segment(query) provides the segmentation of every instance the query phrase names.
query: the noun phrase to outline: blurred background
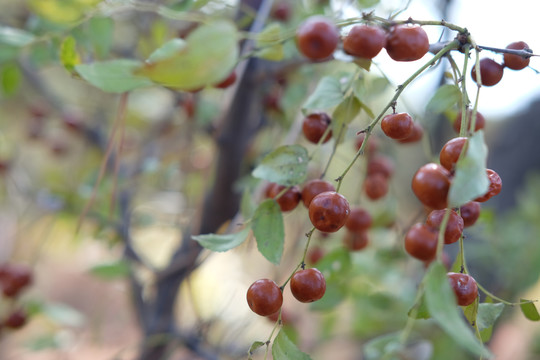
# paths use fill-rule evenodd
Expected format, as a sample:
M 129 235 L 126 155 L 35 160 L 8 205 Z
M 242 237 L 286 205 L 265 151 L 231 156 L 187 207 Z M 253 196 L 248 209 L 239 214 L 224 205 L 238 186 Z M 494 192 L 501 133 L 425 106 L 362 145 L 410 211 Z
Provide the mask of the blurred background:
M 0 360 L 97 359 L 244 359 L 253 340 L 266 341 L 275 323 L 250 312 L 244 294 L 252 282 L 265 276 L 283 283 L 299 261 L 310 225 L 302 205 L 284 216 L 286 236 L 284 257 L 279 267 L 271 264 L 259 254 L 253 238 L 228 253 L 209 253 L 190 241 L 190 234 L 225 231 L 232 223 L 245 220 L 237 212 L 260 203 L 263 184 L 248 175 L 263 155 L 281 143 L 300 143 L 311 151 L 314 147 L 299 135 L 302 117 L 300 108 L 322 75 L 351 72 L 355 65 L 348 63 L 307 64 L 300 61 L 292 40 L 284 43 L 284 62 L 250 61 L 236 85 L 225 90 L 209 87 L 197 92 L 177 92 L 157 86 L 135 90 L 128 97 L 101 92 L 62 66 L 60 59 L 66 37 L 73 36 L 81 63 L 119 58 L 143 59 L 170 38 L 188 36 L 193 23 L 159 16 L 152 6 L 164 5 L 177 11 L 191 10 L 236 19 L 238 26 L 248 29 L 256 13 L 271 1 L 199 1 L 0 0 L 0 251 L 0 264 L 30 281 L 17 296 L 0 296 L 0 320 L 18 313 L 20 327 L 0 326 Z M 393 159 L 395 170 L 389 196 L 377 202 L 366 198 L 359 185 L 366 164 L 362 160 L 343 184 L 343 192 L 353 204 L 365 206 L 375 218 L 368 248 L 352 254 L 342 246 L 343 231 L 332 235 L 315 234 L 312 244 L 324 257 L 310 260 L 328 277 L 327 296 L 310 305 L 296 303 L 286 291 L 282 317 L 288 336 L 314 359 L 377 359 L 381 353 L 380 337 L 396 335 L 403 328 L 425 266 L 405 255 L 400 242 L 407 227 L 421 217 L 423 210 L 410 191 L 410 179 L 419 166 L 438 157 L 438 150 L 454 135 L 449 114 L 426 113 L 425 106 L 445 79 L 446 63 L 428 70 L 405 91 L 399 106 L 414 115 L 426 131 L 423 143 L 401 147 L 379 136 L 381 152 Z M 478 109 L 487 119 L 488 166 L 499 173 L 503 181 L 502 193 L 485 204 L 478 224 L 466 230 L 466 256 L 472 275 L 491 292 L 510 302 L 540 298 L 540 147 L 539 142 L 540 84 L 538 59 L 531 58 L 531 66 L 521 71 L 507 71 L 497 86 L 482 88 Z M 511 2 L 479 0 L 274 1 L 266 20 L 291 30 L 311 12 L 357 16 L 360 9 L 385 17 L 403 8 L 397 19 L 445 20 L 466 27 L 479 45 L 502 48 L 519 39 L 540 52 L 537 16 L 540 5 L 526 0 Z M 495 327 L 489 345 L 499 360 L 531 360 L 540 358 L 540 326 L 522 317 L 518 307 L 506 307 Z M 391 97 L 396 86 L 410 76 L 424 61 L 396 64 L 382 51 L 365 77 L 365 103 L 376 113 Z M 466 359 L 470 358 L 428 320 L 419 320 L 402 359 Z M 370 121 L 364 112 L 351 125 L 328 170 L 329 178 L 340 173 L 355 153 L 356 133 Z M 332 144 L 323 145 L 310 166 L 311 176 L 318 176 L 332 151 Z M 231 125 L 239 148 L 229 149 L 224 135 L 233 117 L 245 122 Z M 435 27 L 426 27 L 431 43 L 454 36 Z M 481 55 L 502 62 L 502 55 L 482 50 Z M 457 244 L 447 247 L 451 263 L 458 250 Z M 469 94 L 476 94 L 476 87 L 468 75 Z M 275 11 L 282 3 L 289 11 L 286 16 Z M 125 118 L 118 114 L 126 100 Z M 456 54 L 455 61 L 461 65 L 464 56 Z

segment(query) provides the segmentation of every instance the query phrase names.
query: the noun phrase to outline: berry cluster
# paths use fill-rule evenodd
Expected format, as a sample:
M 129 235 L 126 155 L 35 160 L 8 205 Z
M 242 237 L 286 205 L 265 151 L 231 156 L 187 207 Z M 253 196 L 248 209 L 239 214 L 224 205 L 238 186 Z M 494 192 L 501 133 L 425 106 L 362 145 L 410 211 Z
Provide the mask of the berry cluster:
M 11 329 L 18 329 L 24 326 L 27 321 L 27 313 L 21 308 L 16 306 L 16 302 L 22 293 L 32 282 L 32 271 L 26 266 L 18 264 L 6 263 L 0 265 L 0 288 L 4 297 L 11 300 L 12 305 L 6 315 L 0 315 L 0 331 L 2 328 Z
M 394 61 L 414 61 L 423 57 L 429 50 L 429 40 L 427 34 L 420 26 L 412 25 L 396 25 L 387 30 L 381 27 L 373 25 L 355 25 L 343 39 L 343 50 L 353 56 L 367 59 L 371 59 L 378 55 L 384 47 L 389 55 Z M 340 43 L 340 31 L 330 19 L 320 16 L 312 16 L 303 22 L 298 28 L 296 34 L 296 43 L 300 52 L 309 59 L 317 61 L 324 60 L 331 56 Z

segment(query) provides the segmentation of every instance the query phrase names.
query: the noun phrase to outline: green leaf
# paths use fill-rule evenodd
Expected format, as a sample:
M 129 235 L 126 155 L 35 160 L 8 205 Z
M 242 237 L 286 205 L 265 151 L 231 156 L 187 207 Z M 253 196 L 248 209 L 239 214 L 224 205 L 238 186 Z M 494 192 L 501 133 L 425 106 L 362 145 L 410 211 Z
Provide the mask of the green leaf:
M 463 308 L 463 311 L 464 315 L 473 328 L 477 320 L 478 309 L 479 303 L 479 298 L 477 297 L 473 303 Z
M 532 321 L 540 321 L 540 315 L 533 302 L 529 300 L 524 299 L 520 299 L 520 303 L 521 301 L 520 307 L 523 313 L 526 318 Z
M 379 3 L 381 1 L 379 0 L 357 0 L 358 5 L 361 9 L 373 7 Z
M 256 350 L 265 345 L 265 342 L 260 341 L 256 341 L 254 342 L 253 342 L 249 349 L 248 354 L 248 359 L 252 359 L 252 356 Z
M 479 305 L 478 312 L 476 322 L 483 342 L 487 342 L 491 337 L 492 332 L 494 324 L 502 312 L 505 306 L 503 303 L 483 303 Z
M 317 264 L 317 269 L 322 272 L 327 281 L 327 283 L 336 280 L 341 280 L 348 277 L 347 275 L 351 268 L 351 256 L 350 251 L 344 248 L 337 248 L 324 256 Z
M 428 309 L 432 317 L 438 324 L 456 343 L 476 356 L 491 357 L 489 352 L 475 337 L 470 328 L 462 319 L 457 306 L 454 293 L 450 286 L 444 265 L 441 262 L 437 261 L 430 266 L 424 279 L 425 285 L 425 298 Z
M 0 75 L 1 82 L 2 88 L 2 92 L 6 95 L 11 95 L 15 93 L 19 87 L 21 78 L 21 73 L 18 66 L 15 64 L 6 64 L 2 69 Z
M 394 359 L 394 357 L 390 358 L 384 356 L 389 355 L 397 353 L 401 346 L 399 339 L 400 335 L 397 333 L 383 335 L 370 340 L 364 346 L 364 355 L 366 360 L 371 360 L 390 359 Z
M 479 130 L 473 136 L 469 138 L 468 145 L 465 156 L 456 163 L 456 171 L 449 191 L 448 202 L 451 207 L 458 207 L 486 193 L 489 186 L 489 180 L 486 173 L 487 147 L 485 144 L 483 131 Z
M 128 275 L 130 271 L 130 265 L 125 261 L 121 260 L 116 262 L 105 263 L 93 266 L 89 271 L 93 275 L 106 280 L 115 279 L 124 277 Z
M 359 100 L 359 102 L 361 109 L 365 111 L 371 120 L 375 118 L 375 114 L 373 112 L 370 107 L 369 107 L 363 102 Z
M 0 26 L 0 43 L 16 47 L 22 47 L 27 45 L 34 41 L 35 37 L 34 35 L 30 33 L 23 30 L 7 26 Z
M 121 93 L 142 87 L 150 86 L 154 84 L 148 79 L 140 76 L 134 75 L 133 71 L 141 66 L 141 62 L 137 61 L 124 59 L 119 59 L 110 61 L 76 65 L 75 69 L 81 76 L 84 79 L 96 87 L 106 92 Z
M 278 23 L 271 23 L 262 30 L 257 36 L 255 43 L 255 45 L 259 50 L 256 51 L 256 56 L 267 60 L 274 61 L 279 61 L 283 59 L 284 55 L 284 51 L 283 46 L 281 42 L 283 39 L 283 31 L 282 26 Z
M 147 60 L 144 65 L 135 73 L 149 78 L 155 82 L 168 87 L 186 90 L 191 90 L 214 84 L 227 77 L 232 71 L 237 62 L 239 52 L 237 43 L 239 38 L 235 24 L 226 20 L 220 20 L 200 26 L 188 35 L 185 46 L 178 51 L 173 56 L 155 61 L 155 56 Z M 166 46 L 171 46 L 167 42 Z
M 72 36 L 68 36 L 61 42 L 60 53 L 60 59 L 62 63 L 66 70 L 70 72 L 74 71 L 76 65 L 80 64 L 81 62 L 79 55 L 76 49 L 76 39 Z
M 111 46 L 113 41 L 113 37 L 114 23 L 112 19 L 107 17 L 94 17 L 90 19 L 88 24 L 89 28 L 88 34 L 91 43 L 98 58 L 106 58 L 109 54 Z
M 324 296 L 320 299 L 310 304 L 310 309 L 316 311 L 323 311 L 335 309 L 346 297 L 348 293 L 347 288 L 343 284 L 339 284 L 334 281 L 326 281 L 326 290 Z
M 41 309 L 42 313 L 51 319 L 55 322 L 61 325 L 76 327 L 83 325 L 85 321 L 84 315 L 70 306 L 58 303 L 45 303 Z
M 369 59 L 356 57 L 353 61 L 355 64 L 364 69 L 367 71 L 369 71 L 373 60 Z
M 265 156 L 257 167 L 253 170 L 252 175 L 257 178 L 266 180 L 287 186 L 293 186 L 301 183 L 306 179 L 307 173 L 307 169 L 309 158 L 307 150 L 303 147 L 299 145 L 285 145 L 278 148 Z
M 289 339 L 284 331 L 280 329 L 280 331 L 274 340 L 272 347 L 272 355 L 274 360 L 308 360 L 312 358 L 309 355 L 303 352 Z
M 462 96 L 462 95 L 458 87 L 455 85 L 446 84 L 439 87 L 435 93 L 426 106 L 426 110 L 436 114 L 445 112 L 459 102 Z
M 362 108 L 360 101 L 355 96 L 351 94 L 340 103 L 334 111 L 332 115 L 332 130 L 334 139 L 339 142 L 343 140 L 346 130 L 347 125 L 358 115 Z
M 284 245 L 284 227 L 281 209 L 275 200 L 271 199 L 267 199 L 259 205 L 255 211 L 253 218 L 252 225 L 253 234 L 254 234 L 259 252 L 267 259 L 274 264 L 279 264 L 282 256 Z
M 224 252 L 234 248 L 238 246 L 244 242 L 249 234 L 250 228 L 246 228 L 236 233 L 230 234 L 208 234 L 192 236 L 192 239 L 198 242 L 203 247 L 212 251 L 219 252 Z
M 417 319 L 427 319 L 431 318 L 431 316 L 427 307 L 425 299 L 425 296 L 422 296 L 418 305 L 416 304 L 415 303 L 408 313 L 408 316 Z M 414 312 L 415 307 L 417 308 L 416 312 Z
M 255 205 L 253 200 L 253 196 L 252 189 L 248 188 L 246 188 L 243 193 L 242 196 L 240 206 L 240 210 L 243 218 L 246 219 L 250 219 L 252 216 L 255 210 Z
M 187 45 L 186 41 L 180 38 L 176 38 L 170 40 L 165 43 L 159 48 L 157 49 L 149 56 L 148 61 L 152 63 L 158 62 L 171 59 L 178 53 L 185 49 Z
M 323 110 L 331 108 L 341 103 L 343 99 L 343 95 L 339 79 L 329 76 L 324 76 L 319 82 L 313 93 L 307 99 L 303 107 L 304 110 Z

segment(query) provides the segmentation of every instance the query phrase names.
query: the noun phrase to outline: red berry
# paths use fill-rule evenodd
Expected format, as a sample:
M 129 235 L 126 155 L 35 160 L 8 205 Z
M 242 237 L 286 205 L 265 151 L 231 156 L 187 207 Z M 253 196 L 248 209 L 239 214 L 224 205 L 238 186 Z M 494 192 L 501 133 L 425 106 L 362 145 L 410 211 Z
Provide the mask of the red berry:
M 462 234 L 463 233 L 464 223 L 463 219 L 453 210 L 451 210 L 444 236 L 444 240 L 446 244 L 450 244 L 458 241 Z M 446 209 L 439 210 L 433 210 L 428 216 L 425 224 L 433 228 L 437 231 L 439 231 L 441 225 L 446 211 Z
M 273 281 L 269 279 L 261 279 L 254 282 L 249 288 L 247 292 L 247 302 L 252 311 L 261 316 L 269 316 L 279 311 L 283 302 L 283 297 L 282 292 L 278 285 Z
M 428 163 L 420 168 L 413 177 L 412 184 L 412 190 L 417 197 L 424 205 L 434 209 L 443 209 L 447 207 L 447 197 L 451 182 L 450 177 L 450 173 L 443 167 L 434 163 Z
M 351 209 L 348 219 L 345 224 L 345 226 L 349 231 L 356 232 L 364 231 L 370 228 L 373 222 L 371 215 L 363 208 L 358 207 Z
M 437 241 L 438 233 L 433 228 L 421 223 L 417 223 L 410 228 L 405 237 L 404 246 L 405 244 L 405 250 L 413 257 L 422 261 L 430 261 L 435 257 L 437 248 Z
M 382 49 L 386 43 L 386 35 L 383 29 L 375 26 L 361 25 L 357 25 L 352 28 L 347 36 L 343 40 L 343 47 L 344 51 L 354 56 L 371 59 L 377 55 Z
M 479 63 L 480 69 L 480 73 L 481 77 L 482 85 L 488 86 L 492 86 L 497 84 L 502 79 L 504 67 L 500 64 L 489 58 L 482 58 Z M 477 80 L 476 67 L 472 67 L 471 74 L 472 79 L 476 82 Z
M 419 122 L 414 122 L 412 131 L 410 135 L 403 139 L 399 139 L 398 142 L 405 144 L 418 142 L 422 139 L 424 131 L 422 126 Z
M 478 296 L 478 287 L 476 282 L 474 278 L 467 274 L 455 273 L 451 272 L 447 274 L 451 286 L 455 294 L 457 302 L 459 306 L 467 306 L 471 304 L 475 301 Z
M 388 178 L 381 173 L 377 173 L 372 175 L 367 176 L 365 180 L 363 185 L 366 196 L 370 199 L 374 201 L 379 199 L 383 197 L 387 194 L 389 189 Z
M 286 1 L 282 1 L 278 3 L 273 7 L 273 8 L 271 16 L 276 20 L 283 22 L 287 22 L 290 19 L 292 10 L 291 8 L 291 4 L 288 4 L 290 3 Z
M 454 167 L 460 156 L 464 147 L 467 142 L 467 138 L 463 137 L 458 137 L 450 140 L 444 145 L 440 153 L 439 157 L 441 165 L 445 168 L 450 171 L 454 170 Z
M 301 197 L 304 204 L 307 209 L 313 198 L 317 195 L 323 192 L 331 191 L 335 191 L 335 187 L 327 181 L 322 180 L 318 179 L 314 179 L 307 182 L 304 186 L 301 193 Z
M 302 128 L 304 134 L 307 140 L 313 143 L 318 143 L 331 123 L 331 118 L 325 113 L 313 113 L 304 118 Z M 322 142 L 325 143 L 331 139 L 332 135 L 331 129 Z
M 4 324 L 3 325 L 7 328 L 14 329 L 18 329 L 22 327 L 26 324 L 27 320 L 27 314 L 22 310 L 15 310 L 15 311 L 8 315 L 8 317 L 4 320 Z
M 315 301 L 321 299 L 324 295 L 326 288 L 326 282 L 322 273 L 317 268 L 311 268 L 298 271 L 293 275 L 290 281 L 290 288 L 293 295 L 298 301 L 306 303 Z
M 320 231 L 325 232 L 337 232 L 346 222 L 350 212 L 349 204 L 345 197 L 337 192 L 330 191 L 317 194 L 312 200 L 309 206 L 309 217 L 314 227 Z
M 289 188 L 287 186 L 276 184 L 268 186 L 266 193 L 269 198 L 276 198 L 276 201 L 280 207 L 281 211 L 284 212 L 290 211 L 296 208 L 299 203 L 301 199 L 301 194 L 299 189 L 296 185 Z M 275 197 L 286 188 L 289 189 L 278 198 Z
M 12 264 L 2 264 L 0 267 L 0 286 L 4 295 L 4 296 L 12 298 L 18 296 L 21 291 L 26 287 L 31 284 L 32 280 L 32 272 L 30 268 L 24 265 Z
M 475 132 L 485 127 L 485 119 L 480 112 L 477 111 L 476 113 L 475 128 Z M 454 121 L 453 126 L 454 130 L 458 133 L 460 133 L 461 128 L 462 116 L 461 110 Z M 467 118 L 466 120 L 468 125 L 467 125 L 470 132 L 472 121 L 472 110 L 468 108 L 467 113 Z
M 347 231 L 344 236 L 343 241 L 344 246 L 351 251 L 358 251 L 364 249 L 369 243 L 369 239 L 367 231 L 356 231 L 358 232 Z
M 320 247 L 316 246 L 311 248 L 310 248 L 307 254 L 307 259 L 309 264 L 314 265 L 316 265 L 319 261 L 324 255 L 324 250 Z
M 413 130 L 414 124 L 411 116 L 407 113 L 398 113 L 394 114 L 391 114 L 384 116 L 381 122 L 381 127 L 383 132 L 389 137 L 397 140 L 404 139 L 411 135 Z
M 379 142 L 377 138 L 373 135 L 372 135 L 368 138 L 368 142 L 367 145 L 364 149 L 364 152 L 369 156 L 373 155 L 378 149 L 379 147 Z M 355 141 L 356 150 L 358 151 L 361 147 L 365 138 L 365 133 L 360 133 L 357 137 Z
M 422 58 L 429 50 L 429 40 L 425 31 L 420 26 L 398 25 L 391 28 L 390 32 L 388 33 L 385 47 L 388 54 L 394 61 L 413 61 Z
M 469 227 L 475 224 L 478 219 L 480 215 L 481 209 L 481 204 L 475 201 L 471 201 L 460 207 L 460 215 L 464 221 L 464 227 Z
M 304 21 L 298 28 L 296 32 L 296 43 L 299 50 L 306 57 L 313 60 L 321 60 L 330 56 L 334 51 L 339 43 L 340 37 L 338 29 L 331 20 L 322 16 L 312 16 Z
M 223 89 L 227 88 L 235 83 L 237 79 L 237 75 L 235 70 L 233 70 L 228 76 L 228 77 L 223 80 L 215 85 L 213 86 L 217 88 Z
M 488 190 L 484 195 L 477 198 L 473 201 L 480 202 L 484 202 L 490 199 L 490 198 L 499 194 L 502 188 L 502 181 L 500 177 L 495 171 L 491 169 L 486 170 L 488 178 L 490 182 Z
M 512 54 L 504 53 L 504 66 L 511 69 L 516 70 L 520 70 L 528 66 L 531 58 L 525 58 L 521 56 Z M 526 42 L 521 41 L 517 41 L 519 42 L 514 42 L 508 45 L 505 49 L 521 50 L 530 49 Z
M 392 159 L 386 156 L 378 154 L 380 155 L 375 155 L 369 158 L 368 160 L 366 172 L 368 177 L 376 174 L 380 174 L 389 179 L 394 172 L 394 163 Z

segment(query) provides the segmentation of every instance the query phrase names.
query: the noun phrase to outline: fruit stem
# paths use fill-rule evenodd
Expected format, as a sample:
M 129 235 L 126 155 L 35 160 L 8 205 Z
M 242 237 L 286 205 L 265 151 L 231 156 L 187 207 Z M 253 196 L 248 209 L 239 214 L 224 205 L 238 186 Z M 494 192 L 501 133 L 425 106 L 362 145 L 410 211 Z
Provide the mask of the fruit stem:
M 436 54 L 425 64 L 414 73 L 403 83 L 397 87 L 395 95 L 393 97 L 386 105 L 380 113 L 368 126 L 363 132 L 365 133 L 365 137 L 361 146 L 350 163 L 348 165 L 342 173 L 336 180 L 338 184 L 335 191 L 338 191 L 344 178 L 356 161 L 364 152 L 364 150 L 372 131 L 375 126 L 380 120 L 386 112 L 397 100 L 406 87 L 417 77 L 429 67 L 436 63 L 441 58 L 450 51 L 458 48 L 459 44 L 457 40 L 453 40 Z
M 297 265 L 293 271 L 289 276 L 285 282 L 280 287 L 282 291 L 283 291 L 287 284 L 295 273 L 296 273 L 296 271 L 304 266 L 305 266 L 305 261 L 307 254 L 307 253 L 312 236 L 315 230 L 314 226 L 307 234 L 306 232 L 307 239 L 306 246 L 305 246 L 301 262 Z
M 445 235 L 446 229 L 448 225 L 449 220 L 452 209 L 448 207 L 445 212 L 440 227 L 438 235 L 437 245 L 436 256 L 439 261 L 442 262 L 443 246 L 444 248 L 445 240 Z

